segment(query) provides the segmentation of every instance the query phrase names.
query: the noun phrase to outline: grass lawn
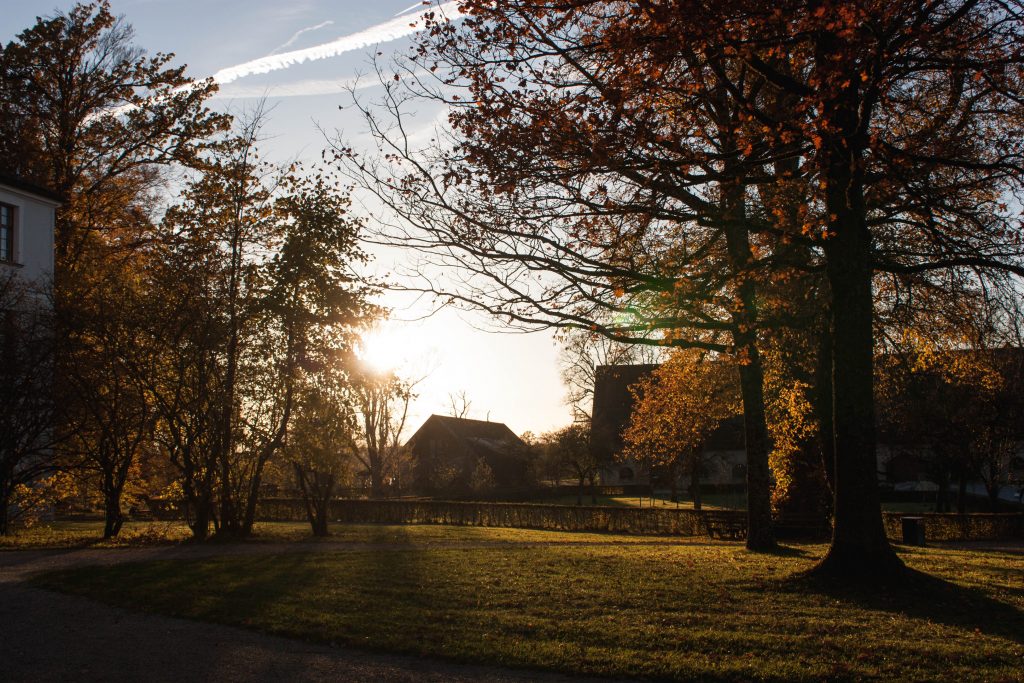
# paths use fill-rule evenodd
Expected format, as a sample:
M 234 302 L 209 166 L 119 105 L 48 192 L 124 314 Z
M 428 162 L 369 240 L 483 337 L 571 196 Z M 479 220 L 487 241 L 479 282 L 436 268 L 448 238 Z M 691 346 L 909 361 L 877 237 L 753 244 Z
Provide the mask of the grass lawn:
M 1024 555 L 934 548 L 907 550 L 902 556 L 912 568 L 931 576 L 884 594 L 824 586 L 795 576 L 812 565 L 824 546 L 795 546 L 778 555 L 750 555 L 739 544 L 502 529 L 410 526 L 338 528 L 339 538 L 390 543 L 387 548 L 338 551 L 326 545 L 322 551 L 83 568 L 52 573 L 36 579 L 43 586 L 155 612 L 236 625 L 316 641 L 502 665 L 532 667 L 587 674 L 711 680 L 784 680 L 865 679 L 1019 681 L 1024 672 Z M 450 548 L 454 541 L 500 543 Z
M 490 543 L 511 543 L 538 542 L 538 532 L 526 529 L 416 525 L 402 526 L 333 524 L 330 528 L 331 535 L 324 539 L 311 537 L 309 524 L 303 522 L 260 522 L 255 525 L 253 537 L 246 542 L 284 542 L 398 544 L 411 544 L 423 546 L 481 542 Z M 102 540 L 103 523 L 98 521 L 62 522 L 40 524 L 6 537 L 0 535 L 0 551 L 54 548 L 114 548 L 181 543 L 190 540 L 190 533 L 184 522 L 128 522 L 117 538 L 106 541 Z M 662 537 L 620 535 L 574 532 L 543 532 L 543 542 L 568 543 L 606 542 L 610 539 L 617 543 L 663 543 L 666 539 Z
M 18 529 L 10 536 L 0 536 L 0 551 L 41 548 L 103 547 L 119 547 L 165 543 L 176 543 L 187 539 L 189 535 L 188 529 L 183 522 L 126 522 L 117 538 L 107 541 L 102 540 L 103 521 L 61 521 L 41 523 L 28 528 Z

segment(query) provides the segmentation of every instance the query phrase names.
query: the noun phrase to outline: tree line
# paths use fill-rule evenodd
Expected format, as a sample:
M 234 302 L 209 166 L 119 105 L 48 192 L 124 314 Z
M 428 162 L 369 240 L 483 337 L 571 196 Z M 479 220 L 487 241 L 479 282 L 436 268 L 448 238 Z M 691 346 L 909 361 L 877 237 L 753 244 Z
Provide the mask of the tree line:
M 180 503 L 194 538 L 247 536 L 252 531 L 257 503 L 268 479 L 296 486 L 306 500 L 314 532 L 326 534 L 324 501 L 361 469 L 372 482 L 373 494 L 382 494 L 397 445 L 396 413 L 404 413 L 412 391 L 400 378 L 368 370 L 358 360 L 360 333 L 385 313 L 370 301 L 378 289 L 362 278 L 361 221 L 350 212 L 348 196 L 328 170 L 271 164 L 259 156 L 260 108 L 234 118 L 207 107 L 216 85 L 190 79 L 168 54 L 150 55 L 134 45 L 132 29 L 102 0 L 43 18 L 0 49 L 0 157 L 9 173 L 61 194 L 55 233 L 55 271 L 52 283 L 25 283 L 12 276 L 0 284 L 4 312 L 0 447 L 0 534 L 39 504 L 79 496 L 99 503 L 105 515 L 104 537 L 116 536 L 125 520 L 127 501 L 146 496 L 169 496 Z

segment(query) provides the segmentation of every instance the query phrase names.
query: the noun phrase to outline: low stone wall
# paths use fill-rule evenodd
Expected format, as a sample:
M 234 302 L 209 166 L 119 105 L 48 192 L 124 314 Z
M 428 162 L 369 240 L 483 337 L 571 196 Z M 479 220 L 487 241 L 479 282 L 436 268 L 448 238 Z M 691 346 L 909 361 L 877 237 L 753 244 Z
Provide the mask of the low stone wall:
M 354 523 L 420 524 L 437 524 L 502 527 L 568 531 L 612 532 L 646 535 L 668 535 L 695 536 L 707 534 L 708 527 L 705 513 L 683 509 L 671 509 L 478 502 L 411 500 L 338 500 L 332 502 L 330 516 L 331 522 Z M 304 508 L 299 500 L 270 499 L 260 503 L 258 518 L 269 521 L 305 521 Z M 745 525 L 746 511 L 714 511 L 714 515 L 736 517 L 736 523 Z
M 923 519 L 926 541 L 950 541 L 999 540 L 1024 537 L 1024 513 L 978 513 L 962 514 L 940 513 L 905 513 L 885 512 L 883 517 L 888 537 L 894 541 L 902 541 L 902 517 L 918 517 Z

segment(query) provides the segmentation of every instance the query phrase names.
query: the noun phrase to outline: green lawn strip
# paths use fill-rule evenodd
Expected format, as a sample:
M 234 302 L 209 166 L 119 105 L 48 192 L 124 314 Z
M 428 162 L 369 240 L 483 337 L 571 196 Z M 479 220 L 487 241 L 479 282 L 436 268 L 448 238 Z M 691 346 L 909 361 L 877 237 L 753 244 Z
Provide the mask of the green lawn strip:
M 909 565 L 939 578 L 883 595 L 821 587 L 792 577 L 810 566 L 823 547 L 804 547 L 789 555 L 754 555 L 733 544 L 688 542 L 675 545 L 515 546 L 442 549 L 416 546 L 399 550 L 299 553 L 84 568 L 39 577 L 39 585 L 160 613 L 242 626 L 308 640 L 510 666 L 533 667 L 583 674 L 736 680 L 819 680 L 823 678 L 1019 681 L 1024 655 L 1024 595 L 1019 578 L 1024 574 L 1024 557 L 929 548 L 905 555 Z
M 254 534 L 247 542 L 289 542 L 403 544 L 419 545 L 481 542 L 494 543 L 534 543 L 538 542 L 567 543 L 585 543 L 604 542 L 650 544 L 676 542 L 677 537 L 598 533 L 563 532 L 491 527 L 466 527 L 435 525 L 417 525 L 337 524 L 330 526 L 331 535 L 326 538 L 312 537 L 308 524 L 297 522 L 260 522 L 255 525 Z M 133 547 L 187 542 L 192 537 L 184 522 L 128 522 L 115 539 L 102 540 L 103 523 L 98 521 L 77 521 L 73 522 L 53 522 L 37 525 L 6 537 L 0 536 L 0 550 L 94 547 L 99 548 Z

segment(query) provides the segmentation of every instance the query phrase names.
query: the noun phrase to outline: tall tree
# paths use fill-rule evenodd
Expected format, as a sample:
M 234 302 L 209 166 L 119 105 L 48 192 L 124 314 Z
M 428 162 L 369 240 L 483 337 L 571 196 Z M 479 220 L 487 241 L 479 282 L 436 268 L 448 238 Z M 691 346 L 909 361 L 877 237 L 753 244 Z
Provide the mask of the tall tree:
M 132 27 L 112 14 L 107 1 L 85 3 L 40 19 L 0 49 L 0 156 L 7 171 L 56 191 L 65 199 L 56 216 L 53 304 L 55 308 L 55 377 L 84 389 L 65 395 L 61 420 L 53 425 L 53 433 L 92 432 L 86 452 L 94 466 L 103 461 L 101 481 L 108 499 L 108 532 L 119 526 L 116 504 L 131 454 L 139 445 L 139 416 L 146 410 L 127 409 L 128 404 L 143 406 L 137 400 L 122 401 L 113 413 L 112 393 L 101 393 L 104 386 L 126 388 L 125 359 L 116 357 L 113 345 L 98 343 L 97 329 L 129 331 L 134 323 L 118 316 L 132 308 L 117 304 L 136 274 L 137 257 L 154 238 L 154 214 L 173 168 L 194 166 L 211 136 L 227 127 L 230 117 L 210 112 L 204 103 L 217 87 L 209 80 L 198 84 L 185 75 L 185 66 L 172 66 L 173 54 L 148 55 L 135 45 Z M 90 380 L 82 375 L 86 369 L 95 374 Z
M 142 267 L 139 258 L 104 264 L 104 280 L 101 287 L 90 290 L 88 301 L 78 301 L 72 326 L 76 331 L 76 344 L 64 348 L 69 357 L 63 376 L 67 386 L 64 420 L 74 427 L 69 439 L 59 450 L 66 453 L 65 462 L 83 469 L 95 483 L 104 500 L 104 538 L 116 537 L 125 520 L 122 508 L 122 499 L 131 473 L 138 467 L 140 455 L 151 444 L 155 412 L 146 381 L 135 371 L 146 362 L 138 355 L 145 352 L 141 339 L 144 322 L 137 317 L 143 308 L 140 304 L 140 281 L 132 270 Z
M 383 109 L 393 116 L 394 127 L 376 111 L 365 112 L 385 154 L 383 161 L 357 159 L 344 148 L 340 151 L 354 177 L 398 213 L 399 223 L 385 230 L 387 238 L 425 252 L 427 292 L 481 308 L 516 326 L 578 328 L 628 344 L 658 344 L 733 353 L 739 358 L 748 455 L 749 548 L 773 548 L 770 513 L 769 445 L 757 335 L 763 323 L 760 292 L 781 259 L 756 233 L 766 225 L 751 189 L 764 181 L 764 165 L 774 160 L 770 145 L 740 144 L 739 129 L 751 125 L 730 89 L 711 86 L 719 69 L 735 75 L 752 98 L 765 89 L 763 81 L 750 67 L 730 56 L 682 51 L 675 62 L 652 75 L 643 67 L 652 48 L 645 40 L 626 36 L 614 3 L 591 2 L 557 7 L 529 1 L 492 4 L 468 3 L 472 16 L 460 26 L 436 23 L 397 84 L 388 85 Z M 436 99 L 455 108 L 449 119 L 454 133 L 439 146 L 421 154 L 404 137 L 403 105 L 408 97 Z M 455 264 L 463 275 L 449 280 L 439 267 Z M 439 87 L 424 81 L 421 74 L 439 73 Z
M 170 66 L 174 55 L 161 53 L 151 56 L 133 44 L 133 27 L 111 13 L 109 2 L 100 0 L 40 19 L 0 50 L 0 157 L 11 172 L 59 192 L 67 200 L 58 215 L 55 242 L 58 281 L 77 269 L 80 259 L 94 241 L 107 235 L 135 213 L 146 214 L 151 192 L 165 181 L 161 170 L 175 164 L 193 165 L 207 138 L 228 126 L 228 117 L 208 111 L 204 103 L 217 87 L 212 81 L 196 82 L 185 75 L 185 66 Z
M 328 536 L 329 507 L 338 486 L 351 479 L 356 461 L 358 426 L 357 416 L 352 406 L 348 404 L 344 393 L 329 378 L 321 377 L 314 381 L 306 381 L 297 402 L 294 424 L 285 449 L 285 455 L 291 466 L 306 509 L 314 536 Z
M 509 0 L 465 3 L 470 16 L 460 27 L 435 20 L 401 81 L 422 84 L 421 74 L 440 71 L 441 88 L 416 87 L 458 108 L 449 118 L 456 133 L 452 149 L 432 156 L 411 154 L 378 115 L 371 123 L 389 154 L 402 160 L 404 176 L 364 163 L 356 169 L 395 204 L 416 202 L 417 209 L 403 213 L 411 246 L 456 256 L 480 286 L 453 294 L 515 321 L 588 327 L 630 341 L 650 330 L 671 329 L 673 344 L 733 349 L 741 358 L 750 468 L 752 541 L 767 504 L 767 452 L 756 328 L 765 323 L 759 294 L 779 268 L 822 269 L 829 287 L 834 505 L 833 543 L 818 571 L 871 580 L 902 569 L 884 534 L 877 491 L 872 384 L 876 274 L 901 280 L 956 273 L 970 282 L 1023 271 L 1011 194 L 1021 189 L 1021 4 L 996 0 L 810 2 L 582 2 L 565 5 Z M 779 188 L 798 200 L 789 211 L 774 211 L 769 198 Z M 388 92 L 390 112 L 401 112 L 400 84 Z M 596 325 L 592 310 L 610 309 L 613 326 Z
M 193 534 L 204 537 L 211 522 L 217 534 L 238 537 L 251 533 L 265 467 L 284 447 L 297 395 L 305 375 L 331 361 L 329 355 L 350 353 L 355 331 L 377 311 L 365 301 L 371 291 L 359 283 L 354 270 L 367 258 L 357 243 L 361 224 L 348 213 L 348 200 L 333 189 L 329 179 L 294 167 L 282 175 L 259 161 L 256 149 L 259 116 L 242 126 L 240 134 L 223 139 L 201 173 L 186 189 L 182 203 L 168 210 L 163 226 L 166 235 L 153 291 L 170 301 L 191 301 L 203 304 L 173 317 L 154 310 L 152 336 L 156 364 L 161 370 L 152 387 L 161 411 L 161 439 L 181 473 L 183 488 L 194 518 Z

